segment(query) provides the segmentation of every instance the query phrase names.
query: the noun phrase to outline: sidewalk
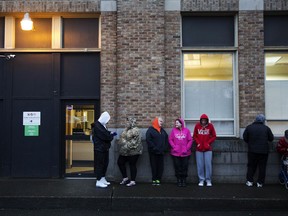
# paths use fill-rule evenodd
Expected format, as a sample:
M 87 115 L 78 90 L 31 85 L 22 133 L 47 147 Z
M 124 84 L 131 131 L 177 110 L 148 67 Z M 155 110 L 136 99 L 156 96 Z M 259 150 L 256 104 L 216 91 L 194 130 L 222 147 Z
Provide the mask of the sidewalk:
M 198 187 L 195 183 L 191 183 L 186 187 L 177 187 L 176 184 L 165 183 L 160 186 L 153 186 L 147 183 L 137 183 L 137 185 L 132 187 L 123 186 L 118 183 L 113 182 L 109 187 L 104 189 L 95 187 L 95 179 L 90 179 L 0 179 L 0 209 L 90 209 L 113 210 L 137 210 L 141 211 L 186 210 L 190 210 L 199 211 L 204 210 L 208 211 L 219 210 L 237 211 L 244 210 L 288 210 L 288 190 L 283 186 L 279 184 L 271 185 L 266 185 L 262 188 L 252 187 L 248 187 L 244 184 L 214 184 L 213 187 Z

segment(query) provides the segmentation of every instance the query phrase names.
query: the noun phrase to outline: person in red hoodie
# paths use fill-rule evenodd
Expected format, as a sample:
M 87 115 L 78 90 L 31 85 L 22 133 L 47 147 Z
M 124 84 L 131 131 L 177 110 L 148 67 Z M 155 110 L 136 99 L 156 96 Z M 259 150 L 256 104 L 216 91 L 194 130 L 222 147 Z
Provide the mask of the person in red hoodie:
M 215 141 L 216 137 L 216 132 L 212 123 L 209 123 L 209 119 L 207 115 L 206 114 L 202 114 L 200 118 L 200 122 L 197 123 L 194 128 L 193 139 L 195 141 L 196 145 L 196 159 L 199 182 L 198 186 L 204 186 L 205 181 L 207 186 L 212 186 L 211 178 L 212 174 L 212 143 Z
M 177 185 L 180 187 L 185 187 L 186 185 L 186 181 L 188 170 L 188 165 L 191 153 L 192 139 L 190 130 L 184 126 L 184 122 L 183 119 L 179 118 L 175 120 L 175 126 L 172 130 L 169 136 L 169 143 L 171 147 L 170 152 L 171 156 L 172 155 L 174 166 L 175 171 L 175 175 L 177 179 Z

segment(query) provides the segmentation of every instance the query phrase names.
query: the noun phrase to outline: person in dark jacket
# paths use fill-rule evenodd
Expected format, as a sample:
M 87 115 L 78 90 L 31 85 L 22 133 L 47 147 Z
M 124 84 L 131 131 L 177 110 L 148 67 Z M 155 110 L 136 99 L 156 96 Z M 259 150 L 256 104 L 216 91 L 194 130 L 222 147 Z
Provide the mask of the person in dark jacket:
M 108 130 L 106 125 L 110 119 L 110 116 L 108 112 L 103 112 L 99 118 L 97 122 L 96 121 L 93 128 L 93 132 L 94 154 L 94 171 L 96 172 L 96 176 L 97 180 L 96 183 L 96 187 L 106 188 L 111 183 L 107 181 L 105 177 L 109 161 L 109 151 L 113 137 L 117 135 L 117 133 L 116 132 L 112 132 Z
M 152 185 L 160 185 L 162 176 L 164 169 L 164 152 L 167 150 L 168 146 L 168 135 L 164 129 L 162 128 L 163 122 L 163 118 L 159 117 L 159 118 L 156 117 L 153 121 L 151 126 L 148 129 L 146 133 L 146 142 L 147 142 L 150 161 L 151 168 L 152 172 Z
M 254 181 L 253 178 L 257 168 L 257 166 L 259 170 L 257 183 L 257 187 L 262 187 L 265 181 L 266 171 L 266 167 L 268 158 L 269 148 L 269 142 L 272 142 L 274 140 L 274 136 L 270 128 L 265 125 L 265 117 L 262 113 L 256 116 L 255 121 L 251 124 L 247 126 L 243 134 L 243 139 L 248 145 L 248 159 L 246 180 L 246 185 L 250 187 L 253 186 Z

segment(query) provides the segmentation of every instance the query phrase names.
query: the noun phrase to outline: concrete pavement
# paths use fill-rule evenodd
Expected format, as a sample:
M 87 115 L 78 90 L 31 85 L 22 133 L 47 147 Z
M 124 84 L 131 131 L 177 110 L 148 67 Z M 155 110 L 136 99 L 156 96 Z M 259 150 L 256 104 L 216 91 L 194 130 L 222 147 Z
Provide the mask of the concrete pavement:
M 0 179 L 0 209 L 95 209 L 106 211 L 126 211 L 127 209 L 137 211 L 204 211 L 251 211 L 255 210 L 268 211 L 288 211 L 288 190 L 283 186 L 279 184 L 267 184 L 262 188 L 252 187 L 248 187 L 244 184 L 215 184 L 211 187 L 200 187 L 194 183 L 188 183 L 188 187 L 177 187 L 176 184 L 165 183 L 160 186 L 152 186 L 151 184 L 138 182 L 136 186 L 130 187 L 119 185 L 119 182 L 113 182 L 107 189 L 95 188 L 95 179 Z

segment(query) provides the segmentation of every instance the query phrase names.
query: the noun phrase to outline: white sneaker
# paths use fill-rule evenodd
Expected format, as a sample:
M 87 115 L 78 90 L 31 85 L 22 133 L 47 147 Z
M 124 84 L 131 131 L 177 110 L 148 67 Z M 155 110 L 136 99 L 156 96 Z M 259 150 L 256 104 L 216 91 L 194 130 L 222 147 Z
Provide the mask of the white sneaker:
M 131 182 L 125 185 L 129 187 L 136 185 L 136 182 L 134 181 L 129 181 Z
M 103 177 L 99 180 L 106 185 L 110 185 L 110 182 L 107 181 L 105 177 Z
M 263 184 L 257 182 L 257 186 L 258 188 L 263 187 Z
M 209 187 L 213 186 L 212 185 L 211 181 L 206 181 L 206 185 Z
M 96 183 L 96 187 L 105 188 L 108 186 L 102 182 L 103 181 L 97 180 Z
M 204 186 L 204 181 L 200 181 L 198 184 L 198 186 L 202 186 L 200 187 Z
M 246 184 L 248 187 L 252 187 L 253 186 L 253 182 L 247 181 Z

